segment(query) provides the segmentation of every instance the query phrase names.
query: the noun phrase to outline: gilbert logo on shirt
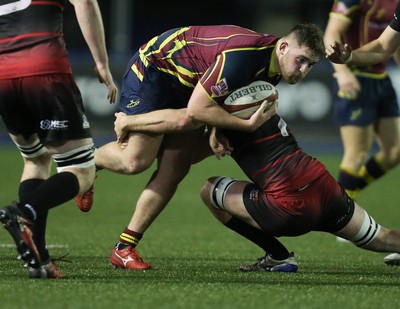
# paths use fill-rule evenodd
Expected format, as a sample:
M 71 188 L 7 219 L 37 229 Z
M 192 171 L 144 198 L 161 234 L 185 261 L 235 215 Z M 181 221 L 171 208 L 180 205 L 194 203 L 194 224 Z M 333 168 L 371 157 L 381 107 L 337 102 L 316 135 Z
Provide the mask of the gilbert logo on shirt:
M 228 92 L 228 86 L 225 78 L 224 78 L 218 82 L 217 85 L 211 87 L 211 92 L 216 96 L 220 96 Z

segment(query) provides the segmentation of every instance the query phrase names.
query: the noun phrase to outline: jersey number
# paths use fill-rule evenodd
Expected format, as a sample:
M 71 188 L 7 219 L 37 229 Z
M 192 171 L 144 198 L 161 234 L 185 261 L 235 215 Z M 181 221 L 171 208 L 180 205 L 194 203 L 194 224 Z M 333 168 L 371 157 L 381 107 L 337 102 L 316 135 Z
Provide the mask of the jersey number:
M 0 0 L 0 16 L 3 15 L 9 14 L 14 12 L 23 10 L 27 8 L 31 3 L 31 0 Z
M 282 136 L 289 136 L 289 134 L 287 130 L 287 125 L 285 121 L 281 118 L 280 119 L 278 123 L 278 126 L 281 132 Z

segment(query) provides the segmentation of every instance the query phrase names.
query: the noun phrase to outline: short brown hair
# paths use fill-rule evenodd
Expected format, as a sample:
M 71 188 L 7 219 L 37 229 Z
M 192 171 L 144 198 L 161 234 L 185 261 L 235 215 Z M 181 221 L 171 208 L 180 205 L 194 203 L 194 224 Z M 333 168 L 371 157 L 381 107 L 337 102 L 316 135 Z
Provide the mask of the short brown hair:
M 298 24 L 293 27 L 286 36 L 293 36 L 296 40 L 299 46 L 304 46 L 308 47 L 319 61 L 325 57 L 325 47 L 323 37 L 323 33 L 321 29 L 317 25 L 310 23 L 304 23 L 302 24 Z

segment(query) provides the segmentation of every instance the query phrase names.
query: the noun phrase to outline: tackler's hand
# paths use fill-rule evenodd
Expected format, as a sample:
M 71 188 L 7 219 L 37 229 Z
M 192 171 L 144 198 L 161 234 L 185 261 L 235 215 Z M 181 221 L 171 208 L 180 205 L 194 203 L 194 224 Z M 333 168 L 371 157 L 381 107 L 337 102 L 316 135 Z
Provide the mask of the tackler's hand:
M 114 114 L 116 118 L 114 122 L 114 130 L 116 134 L 117 139 L 117 143 L 121 144 L 126 146 L 127 141 L 129 133 L 129 132 L 125 130 L 125 124 L 128 116 L 124 113 L 122 112 L 118 112 Z
M 230 145 L 229 140 L 225 137 L 227 136 L 223 135 L 221 131 L 216 129 L 214 126 L 211 130 L 209 138 L 209 144 L 214 153 L 214 154 L 218 160 L 219 160 L 226 155 L 230 155 L 233 150 L 233 149 Z

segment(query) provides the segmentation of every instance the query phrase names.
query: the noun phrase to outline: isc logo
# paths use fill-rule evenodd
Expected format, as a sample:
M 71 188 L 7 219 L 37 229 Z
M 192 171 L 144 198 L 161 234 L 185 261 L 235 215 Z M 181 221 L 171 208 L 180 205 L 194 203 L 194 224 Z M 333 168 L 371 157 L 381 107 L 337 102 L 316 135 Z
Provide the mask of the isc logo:
M 40 128 L 43 130 L 56 130 L 61 129 L 68 128 L 68 121 L 66 120 L 43 120 L 41 121 L 40 122 Z

